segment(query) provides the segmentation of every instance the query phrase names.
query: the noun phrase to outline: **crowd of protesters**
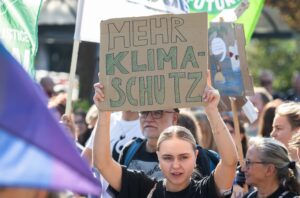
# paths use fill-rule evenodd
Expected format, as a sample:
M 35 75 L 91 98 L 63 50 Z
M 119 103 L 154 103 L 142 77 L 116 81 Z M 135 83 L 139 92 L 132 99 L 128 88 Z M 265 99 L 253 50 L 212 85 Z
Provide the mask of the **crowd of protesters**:
M 95 86 L 94 104 L 88 113 L 81 109 L 74 111 L 72 116 L 63 115 L 65 103 L 65 96 L 60 93 L 54 93 L 49 77 L 41 82 L 49 99 L 49 108 L 58 110 L 59 115 L 67 127 L 81 154 L 83 159 L 87 161 L 100 180 L 102 185 L 101 197 L 244 197 L 297 197 L 300 192 L 300 137 L 299 74 L 295 74 L 293 88 L 288 91 L 284 97 L 273 90 L 272 83 L 273 77 L 271 71 L 262 71 L 260 77 L 261 87 L 254 88 L 256 94 L 248 98 L 252 102 L 258 113 L 258 117 L 254 122 L 250 123 L 241 112 L 237 112 L 238 122 L 234 122 L 233 112 L 219 112 L 217 108 L 220 98 L 218 92 L 210 86 L 206 91 L 208 106 L 202 107 L 178 109 L 179 108 L 136 112 L 131 111 L 117 112 L 103 112 L 98 109 L 98 105 L 103 101 L 104 95 L 102 91 L 103 86 L 98 82 Z M 236 136 L 239 131 L 243 159 L 238 160 Z M 240 186 L 239 191 L 231 187 Z

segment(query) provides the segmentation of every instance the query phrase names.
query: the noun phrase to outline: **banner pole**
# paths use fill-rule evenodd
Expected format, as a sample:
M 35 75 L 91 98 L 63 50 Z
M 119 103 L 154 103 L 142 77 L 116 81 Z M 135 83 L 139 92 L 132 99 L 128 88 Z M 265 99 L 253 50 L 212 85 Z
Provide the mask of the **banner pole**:
M 238 151 L 239 161 L 240 165 L 243 166 L 243 161 L 244 157 L 243 155 L 241 142 L 240 135 L 239 123 L 238 119 L 238 115 L 236 104 L 236 102 L 234 98 L 230 97 L 230 100 L 233 114 L 234 130 L 235 134 L 234 138 L 236 146 Z
M 72 55 L 70 71 L 69 78 L 69 85 L 67 99 L 66 103 L 66 107 L 65 114 L 70 115 L 71 113 L 72 101 L 72 97 L 74 81 L 76 72 L 78 56 L 79 47 L 80 41 L 78 40 L 74 40 L 73 45 Z

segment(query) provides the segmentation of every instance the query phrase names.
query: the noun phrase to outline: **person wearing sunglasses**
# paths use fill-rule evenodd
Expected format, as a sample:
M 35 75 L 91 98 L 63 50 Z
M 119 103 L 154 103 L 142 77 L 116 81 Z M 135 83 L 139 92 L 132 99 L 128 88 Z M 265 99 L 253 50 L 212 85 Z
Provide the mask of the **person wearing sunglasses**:
M 245 165 L 241 170 L 244 171 L 246 179 L 246 184 L 255 187 L 255 190 L 245 195 L 244 198 L 288 198 L 297 197 L 300 192 L 300 185 L 297 179 L 297 175 L 298 175 L 295 163 L 294 161 L 290 161 L 286 147 L 280 142 L 276 140 L 271 138 L 266 138 L 258 137 L 250 139 L 249 145 L 251 145 L 248 149 L 246 156 Z

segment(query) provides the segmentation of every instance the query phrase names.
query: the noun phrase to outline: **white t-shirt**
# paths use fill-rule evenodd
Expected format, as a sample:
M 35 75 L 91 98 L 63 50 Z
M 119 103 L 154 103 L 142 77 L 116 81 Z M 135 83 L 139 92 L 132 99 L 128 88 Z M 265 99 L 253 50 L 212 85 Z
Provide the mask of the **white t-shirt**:
M 126 143 L 135 138 L 144 138 L 144 137 L 141 131 L 140 123 L 139 119 L 132 121 L 126 121 L 122 119 L 122 113 L 121 111 L 119 112 L 115 112 L 111 114 L 110 127 L 110 139 L 111 149 L 112 155 L 115 160 L 118 160 L 118 157 L 122 149 Z M 94 130 L 91 136 L 88 141 L 86 147 L 90 148 L 91 150 L 93 147 L 93 143 L 95 134 Z

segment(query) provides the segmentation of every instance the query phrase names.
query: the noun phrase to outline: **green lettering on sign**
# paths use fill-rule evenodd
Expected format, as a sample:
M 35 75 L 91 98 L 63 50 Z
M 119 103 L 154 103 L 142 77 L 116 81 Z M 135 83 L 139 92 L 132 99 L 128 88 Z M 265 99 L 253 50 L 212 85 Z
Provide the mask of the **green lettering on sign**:
M 131 105 L 135 106 L 139 105 L 138 104 L 137 98 L 136 100 L 132 95 L 132 89 L 131 89 L 134 84 L 135 86 L 136 78 L 137 77 L 131 77 L 127 82 L 126 86 L 126 90 L 128 101 Z
M 192 97 L 192 94 L 197 86 L 200 82 L 202 78 L 202 72 L 196 72 L 194 73 L 188 73 L 188 79 L 194 79 L 194 80 L 191 86 L 186 95 L 186 102 L 202 102 L 202 96 L 199 95 Z
M 128 53 L 128 51 L 123 51 L 125 52 L 119 52 L 114 58 L 114 53 L 110 54 L 106 54 L 106 74 L 109 75 L 114 75 L 115 73 L 115 68 L 118 68 L 121 73 L 123 74 L 127 74 L 129 73 L 126 69 L 121 63 L 121 62 L 125 57 Z
M 137 58 L 138 60 L 138 51 L 132 51 L 131 54 L 132 70 L 132 72 L 146 71 L 147 67 L 147 65 L 146 64 L 142 64 L 140 65 L 136 62 L 138 62 Z
M 199 68 L 199 66 L 195 57 L 194 51 L 192 46 L 188 46 L 185 53 L 182 63 L 180 68 L 182 69 L 186 69 L 186 67 L 189 62 L 191 63 L 193 68 Z
M 163 104 L 165 100 L 165 80 L 164 75 L 159 75 L 161 76 L 154 76 L 154 93 L 155 99 L 158 104 Z
M 153 104 L 152 91 L 152 76 L 146 76 L 146 82 L 145 84 L 145 79 L 144 77 L 140 77 L 139 80 L 139 88 L 140 104 L 141 106 L 145 106 L 146 102 L 146 97 L 147 99 L 147 105 L 151 105 Z
M 121 79 L 116 77 L 112 79 L 112 83 L 111 83 L 113 88 L 115 88 L 115 91 L 118 93 L 119 97 L 118 99 L 114 101 L 115 100 L 110 99 L 110 106 L 113 107 L 118 107 L 122 106 L 125 102 L 126 98 L 126 94 L 125 93 L 120 87 L 120 86 L 122 83 Z
M 154 50 L 152 49 L 148 49 L 147 52 L 148 69 L 150 71 L 154 71 L 155 69 L 155 65 L 154 60 L 155 62 L 154 57 Z
M 158 70 L 163 70 L 164 68 L 164 62 L 168 62 L 171 61 L 172 70 L 173 69 L 177 69 L 177 48 L 177 47 L 175 46 L 171 47 L 167 55 L 163 48 L 158 48 L 157 51 L 157 60 Z
M 185 76 L 185 72 L 173 72 L 175 73 L 170 73 L 169 76 L 169 78 L 174 78 L 174 87 L 175 101 L 176 103 L 180 103 L 181 102 L 180 97 L 180 88 L 179 90 L 180 86 L 178 85 L 180 85 L 179 81 L 181 81 L 178 79 L 183 78 L 187 77 Z

